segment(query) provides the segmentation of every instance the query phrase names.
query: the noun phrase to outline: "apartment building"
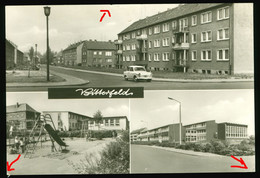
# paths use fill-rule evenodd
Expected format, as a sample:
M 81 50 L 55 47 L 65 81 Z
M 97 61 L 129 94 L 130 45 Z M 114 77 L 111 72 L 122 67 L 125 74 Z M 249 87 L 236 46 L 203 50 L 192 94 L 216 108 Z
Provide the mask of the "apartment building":
M 105 67 L 110 68 L 115 67 L 115 65 L 116 61 L 115 56 L 116 47 L 114 43 L 115 42 L 109 41 L 85 40 L 87 41 L 81 41 L 76 43 L 69 46 L 64 50 L 63 51 L 63 55 L 64 65 L 69 65 L 73 66 L 80 65 L 78 66 L 101 67 Z
M 172 142 L 179 142 L 180 140 L 180 124 L 170 124 L 168 125 L 167 125 L 151 129 L 147 130 L 147 129 L 142 130 L 138 136 L 137 135 L 137 140 L 140 141 L 152 141 L 165 142 L 163 141 Z M 181 137 L 182 141 L 184 140 L 185 136 L 185 130 L 183 126 L 181 124 Z
M 90 130 L 129 130 L 129 122 L 126 116 L 116 116 L 112 117 L 104 117 L 99 121 L 96 120 L 92 118 L 89 119 L 89 123 L 88 128 Z
M 23 55 L 24 55 L 22 51 L 18 50 L 18 46 L 12 42 L 8 40 L 7 39 L 5 44 L 6 50 L 6 69 L 11 69 L 17 66 L 22 64 L 23 62 Z
M 51 117 L 53 121 L 54 125 L 57 130 L 64 131 L 82 130 L 83 129 L 88 130 L 88 121 L 90 118 L 90 117 L 80 114 L 68 111 L 43 111 L 43 114 L 49 114 Z
M 142 131 L 147 130 L 147 128 L 140 128 L 142 129 L 133 130 L 130 134 L 130 140 L 133 141 L 138 141 L 138 137 Z
M 187 4 L 179 6 L 135 22 L 118 34 L 118 40 L 115 41 L 116 49 L 117 68 L 125 68 L 130 65 L 142 65 L 151 70 L 167 70 L 179 72 L 187 72 L 211 74 L 253 73 L 253 5 L 249 3 L 205 3 L 201 4 Z
M 242 141 L 243 139 L 248 138 L 247 129 L 247 125 L 239 124 L 225 122 L 223 123 L 219 123 L 218 126 L 218 138 L 222 140 L 226 140 L 232 143 L 238 143 Z
M 191 125 L 186 125 L 184 126 L 185 130 L 185 141 L 188 142 L 200 142 L 213 140 L 218 138 L 218 126 L 214 119 L 209 121 L 201 122 L 197 123 L 189 124 Z

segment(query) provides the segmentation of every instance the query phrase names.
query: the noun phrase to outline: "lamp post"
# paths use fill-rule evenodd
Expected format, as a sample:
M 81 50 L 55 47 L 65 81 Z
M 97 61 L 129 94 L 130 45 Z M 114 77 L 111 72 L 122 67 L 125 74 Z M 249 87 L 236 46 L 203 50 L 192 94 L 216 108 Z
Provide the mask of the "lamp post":
M 46 6 L 45 8 L 44 6 L 44 11 L 46 18 L 47 32 L 47 50 L 46 54 L 47 52 L 46 56 L 47 62 L 46 60 L 47 64 L 47 81 L 49 81 L 49 36 L 48 21 L 48 17 L 50 14 L 50 7 Z
M 36 65 L 37 61 L 37 44 L 35 44 L 35 50 L 36 48 L 35 56 L 35 60 L 34 64 Z
M 181 133 L 181 102 L 177 100 L 170 97 L 167 98 L 170 100 L 171 100 L 175 101 L 179 103 L 179 134 L 180 146 L 182 144 Z

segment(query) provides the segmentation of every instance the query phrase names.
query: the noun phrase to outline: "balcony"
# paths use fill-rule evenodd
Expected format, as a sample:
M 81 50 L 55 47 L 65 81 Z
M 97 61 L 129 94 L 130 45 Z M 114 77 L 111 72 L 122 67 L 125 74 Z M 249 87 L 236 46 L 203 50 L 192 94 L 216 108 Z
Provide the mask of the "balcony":
M 173 33 L 188 33 L 189 31 L 189 27 L 179 27 L 175 29 L 174 28 Z
M 135 37 L 137 38 L 135 39 L 140 40 L 146 40 L 147 39 L 147 35 L 145 34 L 143 34 Z
M 115 40 L 114 44 L 115 43 L 117 45 L 122 44 L 124 42 L 121 40 Z
M 173 49 L 176 50 L 185 50 L 189 49 L 190 45 L 189 43 L 173 43 Z
M 182 59 L 176 59 L 175 61 L 174 59 L 174 62 L 173 66 L 178 67 L 187 67 L 187 61 L 186 63 L 187 59 L 186 60 Z M 186 129 L 187 129 L 187 128 L 186 127 Z
M 139 53 L 147 53 L 147 48 L 136 48 L 136 51 Z
M 122 54 L 122 50 L 118 50 L 117 49 L 116 54 Z

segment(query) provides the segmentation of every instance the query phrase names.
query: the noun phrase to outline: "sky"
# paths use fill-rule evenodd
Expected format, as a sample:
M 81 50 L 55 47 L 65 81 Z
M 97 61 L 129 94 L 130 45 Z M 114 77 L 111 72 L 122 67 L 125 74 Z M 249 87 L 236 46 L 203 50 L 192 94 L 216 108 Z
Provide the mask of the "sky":
M 183 90 L 179 91 L 159 90 L 155 91 L 146 91 L 144 94 L 144 99 L 132 99 L 130 102 L 130 114 L 131 121 L 130 125 L 131 131 L 141 128 L 146 127 L 150 129 L 174 123 L 179 123 L 179 104 L 173 100 L 169 100 L 168 97 L 173 98 L 181 102 L 181 120 L 183 125 L 210 120 L 214 120 L 218 123 L 224 122 L 228 122 L 248 125 L 248 134 L 253 136 L 255 131 L 254 126 L 254 90 L 191 90 L 187 91 Z
M 17 103 L 26 103 L 34 109 L 39 112 L 46 111 L 69 111 L 88 116 L 92 117 L 97 110 L 101 110 L 103 117 L 116 116 L 127 116 L 129 119 L 129 99 L 95 99 L 94 103 L 92 99 L 48 99 L 48 92 L 6 92 L 6 106 L 13 105 Z
M 153 5 L 149 4 L 141 5 L 51 5 L 51 12 L 49 18 L 49 45 L 52 50 L 58 52 L 62 49 L 64 49 L 73 43 L 83 40 L 89 40 L 89 39 L 101 41 L 116 40 L 118 34 L 134 22 L 152 15 L 165 11 L 169 8 L 173 8 L 178 6 L 178 4 L 159 4 Z M 6 38 L 16 44 L 21 51 L 26 52 L 37 44 L 37 51 L 43 54 L 46 50 L 46 17 L 44 14 L 43 6 L 6 6 Z M 103 14 L 100 10 L 109 10 L 111 14 L 110 18 L 107 14 L 100 23 L 100 19 Z

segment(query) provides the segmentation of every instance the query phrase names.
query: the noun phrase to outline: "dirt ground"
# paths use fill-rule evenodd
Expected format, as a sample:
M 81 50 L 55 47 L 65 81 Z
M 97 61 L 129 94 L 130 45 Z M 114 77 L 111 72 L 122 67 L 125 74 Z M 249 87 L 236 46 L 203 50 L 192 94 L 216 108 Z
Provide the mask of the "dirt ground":
M 101 140 L 92 141 L 88 141 L 84 138 L 76 138 L 72 139 L 68 138 L 65 138 L 65 142 L 68 146 L 67 151 L 63 153 L 59 152 L 51 152 L 51 141 L 43 142 L 42 145 L 39 142 L 34 153 L 30 158 L 24 158 L 24 154 L 22 154 L 18 161 L 10 167 L 16 169 L 7 173 L 13 175 L 35 175 L 46 174 L 44 175 L 51 174 L 78 174 L 68 162 L 76 163 L 80 163 L 80 160 L 83 160 L 86 154 L 92 154 L 98 157 L 99 153 L 105 146 L 105 145 L 113 140 L 112 138 L 108 138 Z M 9 154 L 7 149 L 7 161 L 9 162 L 9 166 L 18 156 L 18 154 Z M 56 148 L 59 148 L 57 144 L 55 144 Z

